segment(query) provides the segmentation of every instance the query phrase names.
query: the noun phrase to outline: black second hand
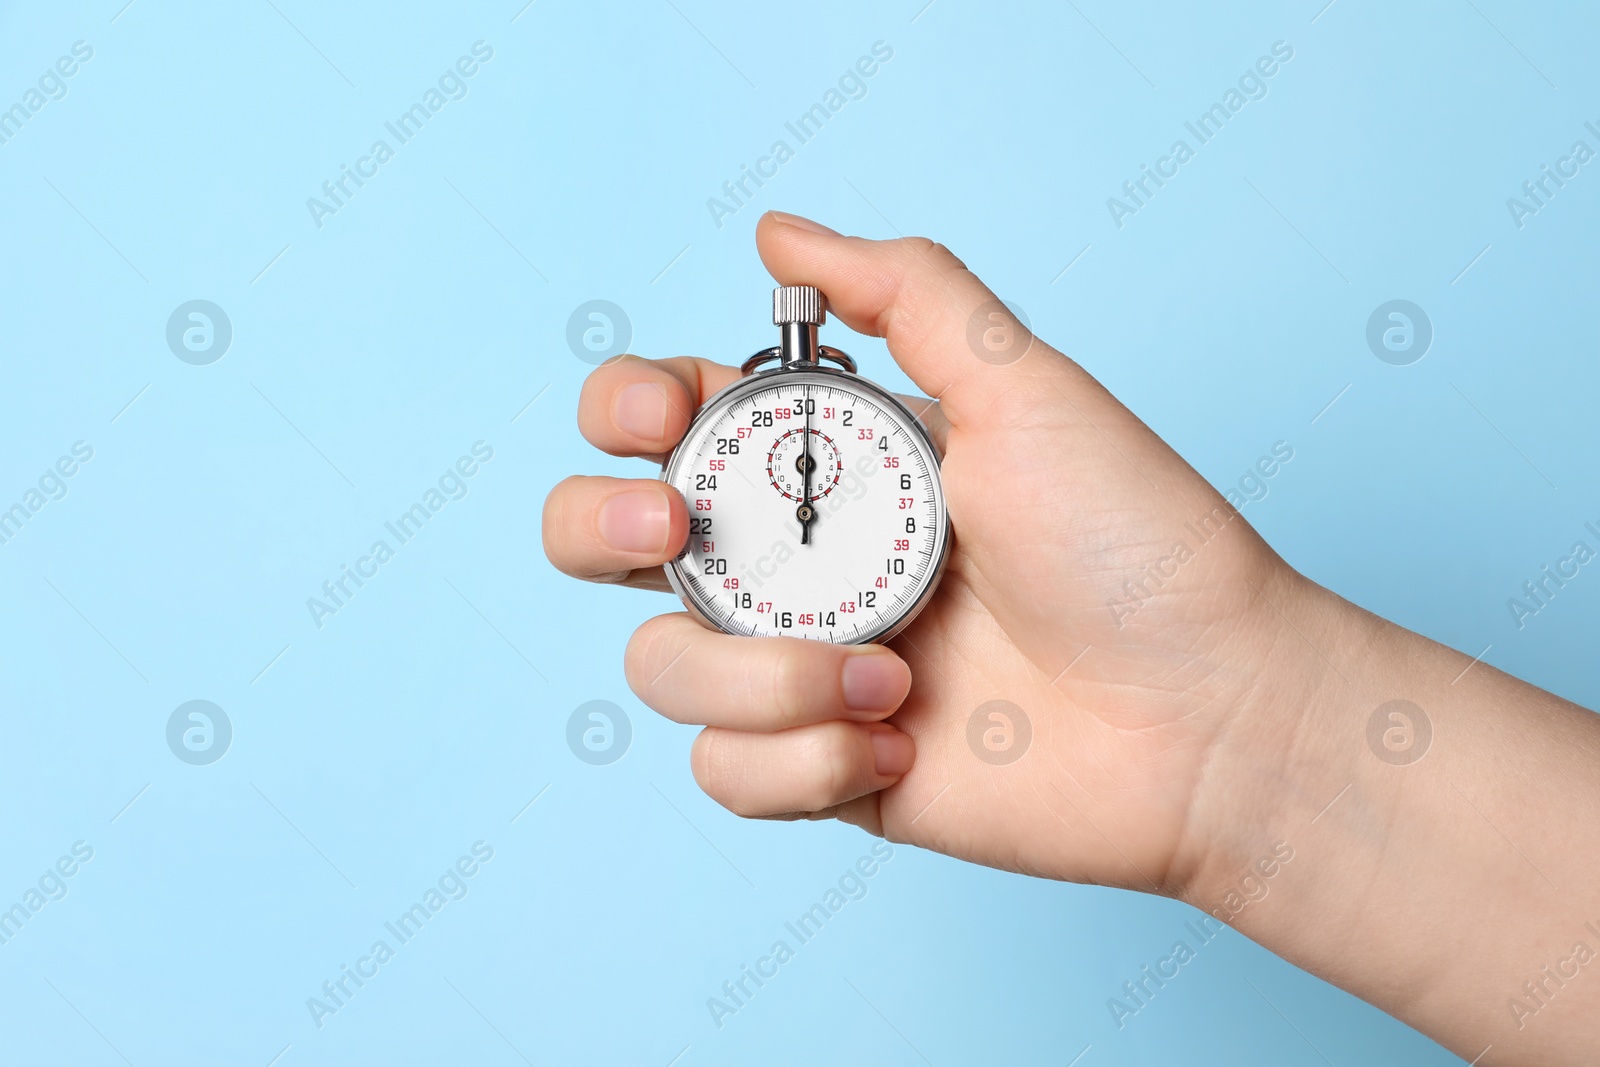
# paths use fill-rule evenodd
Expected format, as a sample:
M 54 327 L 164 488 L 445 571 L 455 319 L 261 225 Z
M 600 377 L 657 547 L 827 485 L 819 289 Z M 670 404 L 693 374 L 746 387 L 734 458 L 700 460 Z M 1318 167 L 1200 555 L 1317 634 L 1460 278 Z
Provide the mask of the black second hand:
M 811 462 L 809 454 L 811 427 L 811 406 L 809 394 L 809 386 L 804 386 L 802 400 L 804 423 L 804 429 L 802 441 L 801 462 L 803 478 L 803 497 L 802 506 L 799 512 L 802 529 L 802 544 L 809 544 L 809 527 L 814 514 L 811 510 Z

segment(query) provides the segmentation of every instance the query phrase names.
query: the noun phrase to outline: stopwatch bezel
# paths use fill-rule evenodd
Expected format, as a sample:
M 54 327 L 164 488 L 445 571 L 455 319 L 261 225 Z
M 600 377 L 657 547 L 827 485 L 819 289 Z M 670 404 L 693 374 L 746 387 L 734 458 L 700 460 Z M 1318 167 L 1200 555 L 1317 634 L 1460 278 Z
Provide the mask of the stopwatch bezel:
M 930 457 L 939 491 L 939 525 L 934 564 L 926 584 L 912 603 L 880 628 L 849 641 L 831 642 L 841 644 L 884 644 L 907 628 L 920 614 L 939 587 L 948 560 L 952 531 L 942 479 L 942 453 L 918 416 L 895 394 L 856 373 L 818 365 L 789 365 L 748 374 L 714 394 L 699 408 L 679 443 L 665 459 L 658 478 L 671 486 L 679 466 L 689 455 L 682 445 L 692 440 L 705 421 L 746 395 L 766 389 L 782 380 L 815 377 L 830 385 L 841 383 L 868 396 L 902 416 L 905 426 Z M 691 615 L 710 629 L 739 636 L 760 636 L 727 629 L 703 610 L 683 579 L 681 561 L 688 557 L 688 546 L 663 566 L 670 585 Z

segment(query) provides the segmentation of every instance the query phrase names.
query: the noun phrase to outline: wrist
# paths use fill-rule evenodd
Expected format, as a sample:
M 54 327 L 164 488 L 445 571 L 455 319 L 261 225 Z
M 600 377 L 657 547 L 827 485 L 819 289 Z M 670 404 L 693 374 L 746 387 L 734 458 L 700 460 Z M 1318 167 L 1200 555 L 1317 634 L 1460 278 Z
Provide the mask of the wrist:
M 1252 654 L 1238 660 L 1257 669 L 1255 683 L 1214 745 L 1192 819 L 1193 859 L 1176 895 L 1278 954 L 1428 1033 L 1455 1052 L 1493 1062 L 1594 1063 L 1590 1019 L 1600 1003 L 1600 985 L 1536 986 L 1545 966 L 1568 957 L 1599 915 L 1600 791 L 1592 772 L 1600 762 L 1600 730 L 1591 714 L 1370 614 L 1284 567 L 1260 583 Z M 1462 922 L 1468 916 L 1495 916 L 1489 925 Z
M 1251 581 L 1251 603 L 1228 661 L 1218 668 L 1242 674 L 1235 706 L 1208 759 L 1207 786 L 1197 793 L 1187 848 L 1191 859 L 1183 866 L 1176 896 L 1234 926 L 1277 888 L 1327 811 L 1360 776 L 1362 757 L 1372 758 L 1358 729 L 1353 727 L 1356 699 L 1350 688 L 1351 664 L 1361 663 L 1363 674 L 1388 673 L 1378 662 L 1388 652 L 1381 637 L 1384 624 L 1276 560 Z

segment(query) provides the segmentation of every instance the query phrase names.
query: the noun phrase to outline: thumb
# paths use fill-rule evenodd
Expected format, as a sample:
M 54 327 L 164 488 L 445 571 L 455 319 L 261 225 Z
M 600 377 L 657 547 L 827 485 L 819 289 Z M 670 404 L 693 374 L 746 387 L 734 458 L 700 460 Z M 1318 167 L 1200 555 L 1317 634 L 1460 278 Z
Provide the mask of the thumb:
M 810 220 L 770 211 L 759 222 L 756 236 L 759 254 L 770 273 L 782 285 L 814 285 L 826 296 L 827 308 L 858 333 L 884 338 L 894 359 L 925 394 L 939 400 L 952 425 L 976 420 L 999 394 L 1026 388 L 1031 378 L 1059 376 L 1069 361 L 1034 337 L 975 275 L 945 247 L 922 237 L 880 241 L 843 236 Z

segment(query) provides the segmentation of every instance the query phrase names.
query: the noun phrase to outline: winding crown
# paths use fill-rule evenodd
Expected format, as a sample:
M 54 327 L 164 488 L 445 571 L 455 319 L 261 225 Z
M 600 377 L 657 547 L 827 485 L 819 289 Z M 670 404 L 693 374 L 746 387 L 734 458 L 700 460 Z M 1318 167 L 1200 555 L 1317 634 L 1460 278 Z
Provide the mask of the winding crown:
M 825 300 L 820 290 L 811 286 L 787 286 L 775 288 L 773 295 L 773 324 L 779 326 L 798 323 L 822 325 L 826 317 Z

